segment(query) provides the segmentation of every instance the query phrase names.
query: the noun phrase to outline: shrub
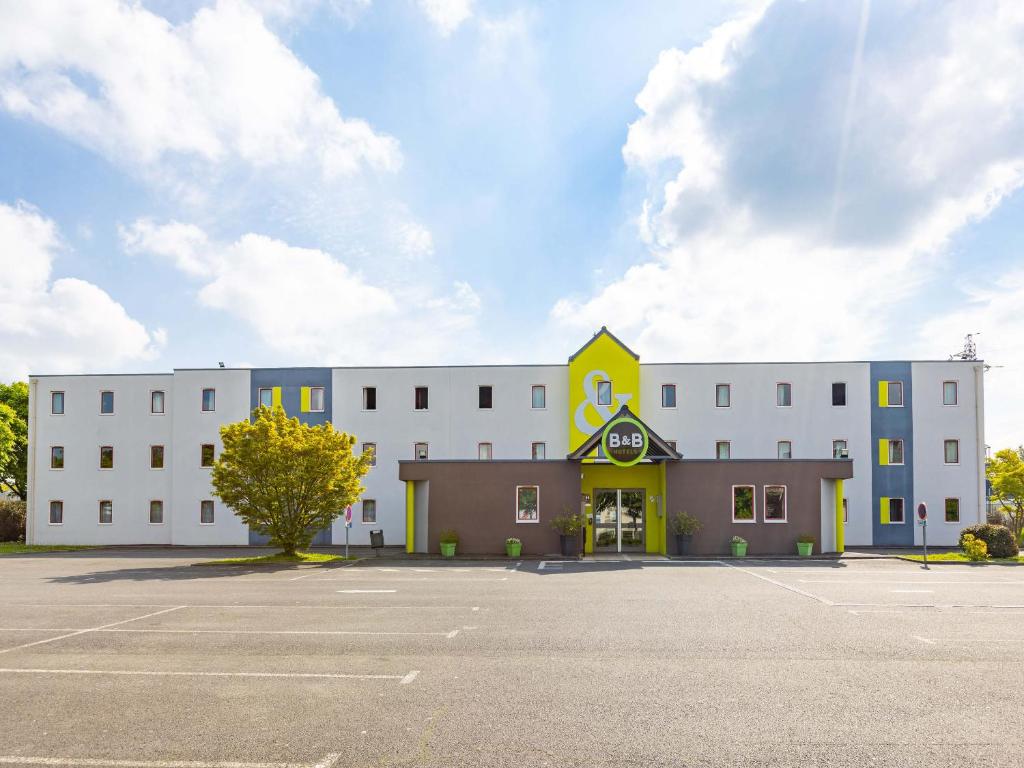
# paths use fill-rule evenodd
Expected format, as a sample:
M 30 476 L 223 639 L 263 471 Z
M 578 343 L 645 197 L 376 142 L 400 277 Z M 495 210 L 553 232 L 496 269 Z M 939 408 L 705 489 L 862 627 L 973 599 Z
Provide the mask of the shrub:
M 1016 557 L 1019 552 L 1019 548 L 1012 533 L 1006 526 L 989 524 L 983 524 L 966 527 L 961 531 L 960 542 L 961 549 L 966 553 L 964 546 L 964 537 L 969 534 L 983 541 L 987 546 L 987 552 L 990 557 L 997 558 L 1007 558 Z
M 551 520 L 551 527 L 557 531 L 562 535 L 574 535 L 579 533 L 583 528 L 585 521 L 583 515 L 576 513 L 564 512 Z
M 453 529 L 447 529 L 441 531 L 439 535 L 439 541 L 443 544 L 459 544 L 459 534 Z
M 743 538 L 737 535 L 732 537 L 731 543 L 736 544 L 747 544 L 747 541 Z
M 508 537 L 506 540 L 506 545 L 521 545 L 522 543 L 520 539 L 516 537 Z
M 816 539 L 813 535 L 807 534 L 802 534 L 797 537 L 797 543 L 808 543 L 812 544 L 816 543 Z
M 967 532 L 961 538 L 961 546 L 968 559 L 972 561 L 983 561 L 987 559 L 988 551 L 986 542 Z
M 680 535 L 692 535 L 697 533 L 702 527 L 702 522 L 695 517 L 684 511 L 679 511 L 672 519 L 672 529 L 675 534 Z
M 26 503 L 18 499 L 10 499 L 0 498 L 0 542 L 8 541 L 17 542 L 23 541 L 25 536 L 26 516 Z

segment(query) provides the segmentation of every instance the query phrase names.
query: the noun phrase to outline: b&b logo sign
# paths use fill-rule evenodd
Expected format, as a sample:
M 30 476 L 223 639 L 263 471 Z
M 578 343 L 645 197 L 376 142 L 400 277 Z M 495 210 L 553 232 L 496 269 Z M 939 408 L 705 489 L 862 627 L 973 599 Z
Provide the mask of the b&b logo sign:
M 602 436 L 602 445 L 604 456 L 614 464 L 625 467 L 634 465 L 643 459 L 646 454 L 648 446 L 648 435 L 643 426 L 637 421 L 628 417 L 612 420 L 606 427 Z

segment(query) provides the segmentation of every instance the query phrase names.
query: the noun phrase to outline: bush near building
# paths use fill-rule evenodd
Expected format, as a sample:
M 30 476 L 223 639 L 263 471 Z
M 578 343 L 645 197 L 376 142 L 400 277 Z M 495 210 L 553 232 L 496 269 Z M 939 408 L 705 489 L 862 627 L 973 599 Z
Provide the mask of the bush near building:
M 0 542 L 19 542 L 24 540 L 26 521 L 26 503 L 18 499 L 10 499 L 0 498 Z
M 1009 558 L 1018 556 L 1019 549 L 1013 533 L 1004 525 L 982 524 L 967 527 L 961 531 L 960 540 L 960 547 L 966 554 L 965 541 L 965 536 L 972 535 L 977 539 L 985 542 L 989 556 L 993 558 Z

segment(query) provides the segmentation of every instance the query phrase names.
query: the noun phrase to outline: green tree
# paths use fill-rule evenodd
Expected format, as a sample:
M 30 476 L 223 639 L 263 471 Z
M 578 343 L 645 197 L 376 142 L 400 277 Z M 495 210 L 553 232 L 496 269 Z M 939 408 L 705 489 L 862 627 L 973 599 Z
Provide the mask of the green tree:
M 26 382 L 15 382 L 9 385 L 0 384 L 0 486 L 14 493 L 22 500 L 27 500 L 28 430 L 28 408 L 29 390 Z M 2 432 L 10 431 L 13 442 L 5 453 L 2 446 L 4 440 Z
M 986 462 L 986 474 L 992 492 L 991 500 L 999 504 L 1002 512 L 1007 519 L 1016 539 L 1020 541 L 1024 527 L 1024 446 L 1013 449 L 1002 449 Z
M 329 526 L 363 491 L 360 481 L 369 469 L 370 454 L 353 455 L 354 437 L 335 431 L 330 423 L 320 426 L 309 426 L 287 417 L 283 409 L 260 407 L 254 411 L 254 419 L 225 425 L 220 428 L 223 449 L 212 469 L 212 483 L 215 494 L 255 531 L 267 536 L 289 556 L 308 546 L 316 531 Z

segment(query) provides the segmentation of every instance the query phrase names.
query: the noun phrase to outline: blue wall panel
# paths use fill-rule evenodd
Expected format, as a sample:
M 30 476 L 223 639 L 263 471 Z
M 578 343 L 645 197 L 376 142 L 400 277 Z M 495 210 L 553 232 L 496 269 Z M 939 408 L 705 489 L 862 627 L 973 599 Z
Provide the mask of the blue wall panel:
M 870 368 L 871 385 L 872 505 L 872 520 L 873 546 L 913 546 L 915 526 L 913 461 L 914 451 L 912 408 L 913 402 L 912 369 L 910 362 L 872 362 Z M 889 439 L 902 439 L 904 443 L 904 465 L 880 466 L 879 439 Z M 903 381 L 903 407 L 878 407 L 879 381 Z M 904 523 L 883 525 L 880 516 L 880 501 L 882 497 L 904 498 Z

